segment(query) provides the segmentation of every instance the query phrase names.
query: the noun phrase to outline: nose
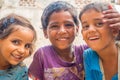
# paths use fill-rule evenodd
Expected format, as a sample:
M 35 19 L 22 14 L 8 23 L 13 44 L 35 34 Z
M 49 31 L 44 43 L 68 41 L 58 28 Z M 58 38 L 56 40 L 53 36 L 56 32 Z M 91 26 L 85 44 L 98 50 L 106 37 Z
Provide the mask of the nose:
M 89 32 L 95 32 L 96 30 L 95 26 L 94 25 L 90 25 L 89 30 Z
M 66 30 L 65 26 L 61 25 L 63 26 L 60 26 L 59 31 L 59 33 L 65 33 L 66 31 Z
M 21 54 L 24 54 L 25 52 L 25 48 L 21 46 L 18 48 L 18 52 Z

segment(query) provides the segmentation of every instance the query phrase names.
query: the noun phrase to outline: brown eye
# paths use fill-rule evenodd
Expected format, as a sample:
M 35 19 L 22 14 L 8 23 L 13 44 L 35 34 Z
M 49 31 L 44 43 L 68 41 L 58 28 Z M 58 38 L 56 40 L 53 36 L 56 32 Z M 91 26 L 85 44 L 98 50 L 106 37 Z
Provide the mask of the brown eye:
M 59 28 L 59 26 L 57 25 L 51 25 L 49 28 L 53 30 L 55 30 Z
M 89 25 L 83 25 L 82 28 L 83 30 L 87 30 L 89 27 Z
M 20 43 L 20 41 L 18 40 L 13 40 L 12 43 L 16 45 L 19 45 Z
M 25 48 L 27 48 L 27 49 L 32 47 L 32 44 L 27 44 L 26 43 Z
M 101 27 L 105 24 L 101 22 L 97 22 L 99 23 L 96 23 L 97 28 L 98 27 Z
M 64 27 L 69 28 L 74 27 L 74 24 L 68 23 L 64 25 L 66 26 Z

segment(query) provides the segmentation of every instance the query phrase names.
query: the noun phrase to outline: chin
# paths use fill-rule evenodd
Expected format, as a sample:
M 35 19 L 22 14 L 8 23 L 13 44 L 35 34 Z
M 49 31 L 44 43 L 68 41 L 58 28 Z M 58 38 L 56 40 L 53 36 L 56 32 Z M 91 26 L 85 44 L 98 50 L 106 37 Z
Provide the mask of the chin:
M 17 62 L 16 61 L 9 63 L 14 66 L 19 64 L 21 62 Z
M 97 51 L 99 49 L 95 46 L 89 46 L 92 50 Z

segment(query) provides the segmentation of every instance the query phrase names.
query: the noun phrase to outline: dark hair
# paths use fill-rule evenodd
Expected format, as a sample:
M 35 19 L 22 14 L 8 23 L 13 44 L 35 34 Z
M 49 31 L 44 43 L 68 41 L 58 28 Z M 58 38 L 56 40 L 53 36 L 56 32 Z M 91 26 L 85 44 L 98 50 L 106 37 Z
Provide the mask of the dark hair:
M 13 13 L 9 14 L 8 16 L 4 17 L 1 19 L 0 20 L 0 39 L 4 39 L 10 35 L 13 31 L 15 29 L 14 25 L 18 25 L 31 29 L 34 33 L 34 38 L 33 42 L 37 41 L 36 40 L 36 32 L 31 23 L 29 22 L 31 21 L 29 21 L 25 18 L 21 16 L 17 15 Z M 33 49 L 33 47 L 30 51 L 30 55 L 32 53 Z
M 46 29 L 48 25 L 49 21 L 49 18 L 53 12 L 57 12 L 62 10 L 67 11 L 71 14 L 76 25 L 79 25 L 79 21 L 77 16 L 77 12 L 75 8 L 76 7 L 74 7 L 70 4 L 64 1 L 58 1 L 54 2 L 50 4 L 45 8 L 41 17 L 41 20 L 43 29 Z
M 108 3 L 99 2 L 95 2 L 93 3 L 87 4 L 81 11 L 79 15 L 79 19 L 81 20 L 81 16 L 84 15 L 82 14 L 88 10 L 93 9 L 98 12 L 103 12 L 101 11 L 107 10 L 113 7 Z

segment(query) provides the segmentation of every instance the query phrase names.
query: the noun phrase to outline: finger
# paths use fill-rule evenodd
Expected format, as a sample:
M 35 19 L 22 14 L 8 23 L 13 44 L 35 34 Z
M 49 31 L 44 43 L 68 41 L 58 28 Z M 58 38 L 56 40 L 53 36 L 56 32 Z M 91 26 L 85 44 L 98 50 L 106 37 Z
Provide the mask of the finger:
M 111 9 L 103 11 L 103 18 L 111 18 L 120 17 L 120 13 L 118 13 L 118 11 Z
M 114 28 L 118 28 L 120 31 L 120 23 L 118 19 L 118 18 L 114 19 L 103 19 L 103 23 L 105 23 L 110 24 L 107 26 Z
M 103 23 L 110 23 L 108 24 L 120 23 L 120 18 L 115 18 L 107 19 L 103 18 Z
M 109 27 L 116 28 L 118 28 L 120 31 L 120 23 L 115 23 L 117 24 L 109 24 Z
M 104 13 L 103 18 L 120 18 L 120 14 L 118 13 L 110 13 L 109 14 L 105 14 Z
M 114 9 L 108 9 L 110 10 L 106 10 L 102 12 L 104 14 L 113 13 L 117 13 L 119 12 Z

